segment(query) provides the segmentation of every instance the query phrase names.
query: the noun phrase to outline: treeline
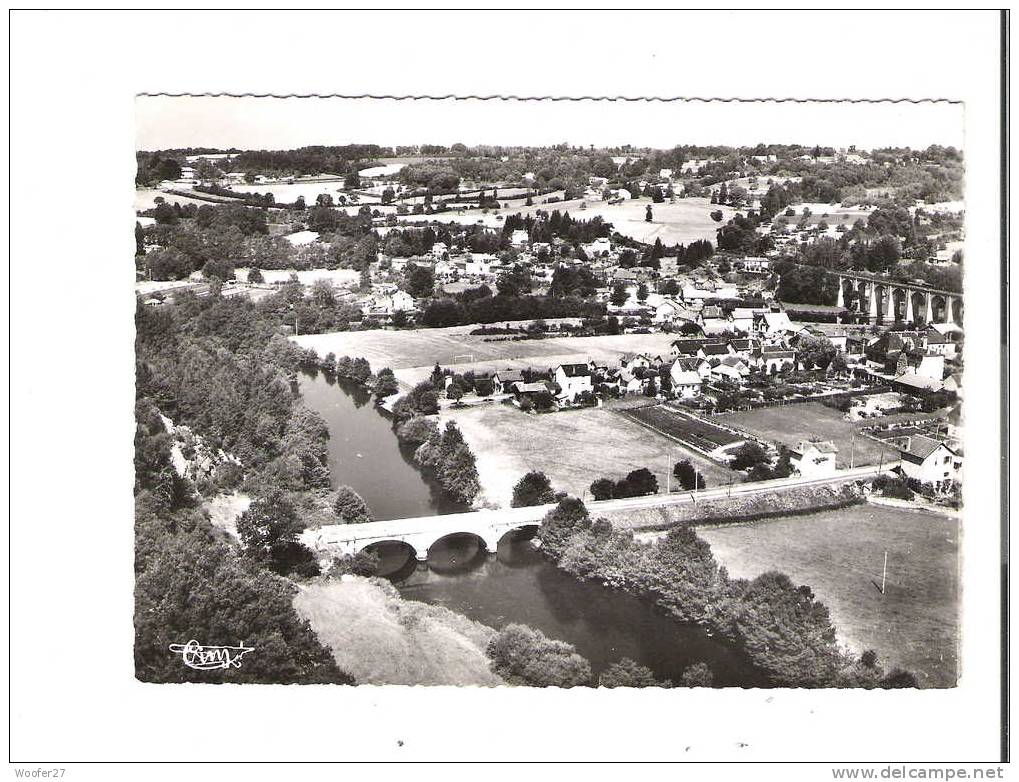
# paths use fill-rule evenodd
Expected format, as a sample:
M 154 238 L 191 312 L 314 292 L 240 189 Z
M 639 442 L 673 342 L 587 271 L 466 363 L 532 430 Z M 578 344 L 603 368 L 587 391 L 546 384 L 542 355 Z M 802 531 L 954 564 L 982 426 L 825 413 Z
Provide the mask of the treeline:
M 365 168 L 376 158 L 393 156 L 393 149 L 373 144 L 354 144 L 338 146 L 307 146 L 292 150 L 251 150 L 242 152 L 231 161 L 231 170 L 236 170 L 276 176 L 302 176 L 326 173 L 345 174 L 351 169 Z
M 606 310 L 605 304 L 571 295 L 560 297 L 529 295 L 516 296 L 492 295 L 487 286 L 483 286 L 486 291 L 475 297 L 461 295 L 456 298 L 441 298 L 430 301 L 419 316 L 419 323 L 426 327 L 441 327 L 474 323 L 492 323 L 506 321 L 575 317 L 597 319 L 604 317 Z
M 566 498 L 543 519 L 539 532 L 543 550 L 565 571 L 581 579 L 596 581 L 652 600 L 678 622 L 703 624 L 739 647 L 776 685 L 806 687 L 917 687 L 914 676 L 898 669 L 885 674 L 872 651 L 853 659 L 838 644 L 828 610 L 807 586 L 796 586 L 786 575 L 771 571 L 752 580 L 732 579 L 713 557 L 710 546 L 686 526 L 674 527 L 657 543 L 638 543 L 630 531 L 614 529 L 608 521 L 591 519 L 584 504 L 576 498 Z
M 313 575 L 319 570 L 310 552 L 299 543 L 304 508 L 329 486 L 325 444 L 329 434 L 324 422 L 292 393 L 285 376 L 303 359 L 303 351 L 275 333 L 279 325 L 271 307 L 257 308 L 248 300 L 184 296 L 173 307 L 139 307 L 136 313 L 136 432 L 135 441 L 136 555 L 135 656 L 137 677 L 147 681 L 352 682 L 291 607 L 294 586 L 280 575 Z M 192 638 L 218 637 L 224 633 L 259 649 L 239 670 L 197 674 L 166 653 L 169 644 Z M 162 414 L 198 433 L 212 452 L 224 451 L 240 461 L 224 459 L 196 484 L 179 476 L 169 457 L 174 440 L 163 426 Z M 237 521 L 243 547 L 235 549 L 218 537 L 198 505 L 198 498 L 238 488 L 252 495 L 251 507 Z

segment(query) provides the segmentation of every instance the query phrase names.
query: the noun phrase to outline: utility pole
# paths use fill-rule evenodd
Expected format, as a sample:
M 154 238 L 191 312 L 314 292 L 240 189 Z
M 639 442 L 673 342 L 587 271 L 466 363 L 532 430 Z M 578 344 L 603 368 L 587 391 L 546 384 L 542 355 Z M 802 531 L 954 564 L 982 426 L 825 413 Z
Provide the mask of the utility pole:
M 855 459 L 855 438 L 856 430 L 854 427 L 851 431 L 851 450 L 850 469 L 854 469 Z
M 667 496 L 671 494 L 671 452 L 667 451 L 666 455 L 667 463 L 666 477 L 667 487 Z
M 887 569 L 888 554 L 886 549 L 884 556 L 884 562 L 882 575 L 881 590 L 880 590 L 883 595 L 885 594 L 886 577 Z

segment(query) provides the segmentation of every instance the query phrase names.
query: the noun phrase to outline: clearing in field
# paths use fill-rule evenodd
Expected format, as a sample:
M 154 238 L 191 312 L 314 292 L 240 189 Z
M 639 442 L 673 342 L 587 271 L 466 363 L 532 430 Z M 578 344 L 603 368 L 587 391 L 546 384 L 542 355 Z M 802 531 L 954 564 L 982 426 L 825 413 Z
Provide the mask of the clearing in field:
M 959 595 L 958 520 L 941 515 L 868 504 L 803 516 L 699 530 L 697 534 L 709 542 L 717 559 L 734 577 L 751 578 L 769 570 L 784 571 L 796 584 L 807 584 L 830 610 L 840 641 L 858 653 L 873 648 L 886 671 L 897 665 L 913 672 L 923 687 L 953 687 L 958 679 L 958 599 Z M 888 573 L 885 594 L 879 591 L 885 551 L 888 555 Z
M 549 477 L 555 490 L 583 498 L 593 480 L 603 477 L 618 479 L 635 469 L 646 467 L 656 475 L 661 491 L 665 490 L 668 465 L 680 459 L 689 459 L 704 476 L 709 487 L 726 483 L 732 473 L 701 456 L 609 410 L 592 408 L 539 415 L 525 413 L 510 405 L 490 405 L 479 407 L 449 410 L 442 414 L 442 420 L 455 420 L 476 457 L 482 488 L 487 501 L 509 508 L 514 484 L 528 471 L 540 470 Z
M 875 464 L 897 458 L 893 450 L 859 434 L 860 425 L 844 419 L 842 413 L 819 402 L 808 402 L 718 415 L 719 422 L 744 430 L 763 439 L 793 447 L 802 440 L 811 439 L 832 440 L 838 448 L 837 464 L 841 468 L 849 467 L 851 462 L 856 466 Z

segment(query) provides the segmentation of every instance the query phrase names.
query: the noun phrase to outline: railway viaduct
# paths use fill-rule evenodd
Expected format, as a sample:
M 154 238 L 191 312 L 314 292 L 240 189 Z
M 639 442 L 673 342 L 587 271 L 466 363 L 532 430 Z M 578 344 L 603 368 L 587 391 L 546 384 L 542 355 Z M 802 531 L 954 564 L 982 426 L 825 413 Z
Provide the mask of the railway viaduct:
M 867 315 L 872 322 L 879 323 L 903 322 L 942 323 L 962 323 L 962 293 L 939 289 L 916 283 L 904 283 L 862 274 L 847 272 L 832 272 L 838 279 L 838 293 L 837 306 Z

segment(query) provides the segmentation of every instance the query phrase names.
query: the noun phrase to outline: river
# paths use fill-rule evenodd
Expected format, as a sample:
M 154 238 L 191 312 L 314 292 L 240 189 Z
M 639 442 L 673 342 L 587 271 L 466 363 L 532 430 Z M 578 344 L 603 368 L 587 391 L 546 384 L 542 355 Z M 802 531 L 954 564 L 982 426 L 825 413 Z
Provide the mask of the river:
M 590 661 L 595 675 L 625 656 L 647 666 L 658 678 L 677 682 L 684 669 L 697 662 L 707 662 L 718 686 L 764 686 L 765 680 L 736 649 L 712 637 L 701 627 L 678 624 L 664 615 L 649 602 L 591 583 L 579 581 L 557 569 L 524 534 L 501 540 L 497 554 L 486 553 L 473 536 L 452 536 L 433 546 L 427 563 L 418 563 L 397 545 L 381 550 L 383 570 L 405 598 L 440 605 L 497 629 L 511 623 L 523 623 L 575 646 L 578 653 Z M 399 446 L 389 418 L 375 407 L 366 391 L 340 384 L 321 373 L 300 373 L 298 387 L 307 404 L 323 416 L 330 430 L 329 464 L 333 485 L 348 484 L 363 496 L 378 520 L 453 512 L 464 509 L 443 498 L 438 487 L 426 480 L 412 463 L 411 453 Z

